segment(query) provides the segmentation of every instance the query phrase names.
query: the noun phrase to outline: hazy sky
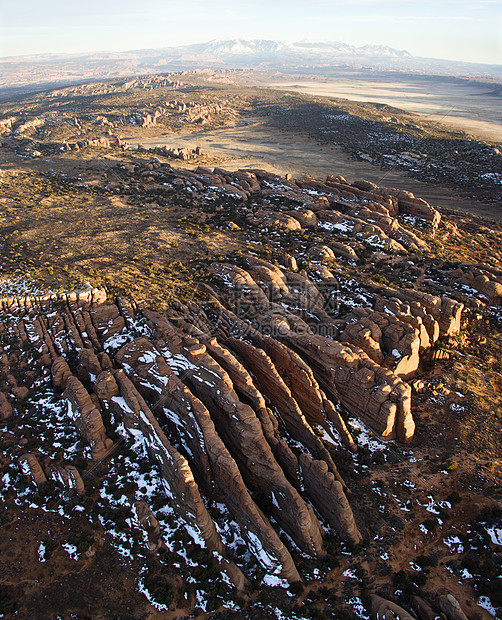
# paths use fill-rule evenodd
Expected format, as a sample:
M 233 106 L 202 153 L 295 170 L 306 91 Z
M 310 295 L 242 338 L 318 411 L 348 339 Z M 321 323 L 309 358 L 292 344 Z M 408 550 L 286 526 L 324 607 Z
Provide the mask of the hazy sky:
M 493 0 L 444 0 L 413 2 L 406 0 L 149 0 L 20 0 L 0 0 L 3 6 L 0 12 L 0 56 L 6 56 L 53 52 L 117 51 L 161 47 L 229 38 L 334 41 L 341 41 L 355 45 L 384 44 L 399 49 L 406 49 L 414 55 L 502 64 L 502 2 Z

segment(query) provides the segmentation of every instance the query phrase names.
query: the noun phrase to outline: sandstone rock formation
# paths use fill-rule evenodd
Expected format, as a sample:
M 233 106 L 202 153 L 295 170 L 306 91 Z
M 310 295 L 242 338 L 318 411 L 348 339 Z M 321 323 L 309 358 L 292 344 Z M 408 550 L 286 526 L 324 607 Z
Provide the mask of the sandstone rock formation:
M 473 376 L 492 397 L 482 404 L 495 409 L 497 349 L 488 338 L 498 336 L 502 298 L 501 256 L 482 257 L 498 242 L 499 224 L 440 212 L 412 193 L 363 180 L 295 178 L 258 169 L 233 170 L 197 165 L 204 154 L 197 143 L 148 149 L 153 134 L 194 131 L 235 118 L 237 128 L 249 118 L 250 100 L 237 86 L 251 76 L 224 70 L 192 75 L 149 75 L 60 89 L 36 119 L 34 111 L 46 94 L 27 95 L 17 117 L 5 108 L 0 131 L 8 164 L 2 172 L 4 229 L 0 291 L 0 416 L 3 420 L 0 492 L 8 538 L 19 541 L 18 524 L 27 523 L 33 537 L 8 569 L 7 593 L 19 594 L 25 581 L 17 572 L 24 560 L 42 562 L 47 526 L 55 538 L 68 533 L 77 546 L 90 544 L 106 563 L 94 564 L 84 552 L 78 560 L 57 551 L 52 561 L 35 572 L 44 580 L 56 564 L 68 572 L 68 584 L 108 567 L 110 546 L 134 559 L 127 571 L 117 571 L 117 584 L 139 567 L 131 596 L 145 613 L 144 593 L 157 608 L 153 615 L 295 615 L 303 602 L 307 615 L 364 616 L 371 590 L 394 601 L 373 596 L 373 617 L 411 618 L 400 600 L 421 618 L 466 618 L 462 608 L 469 595 L 483 593 L 499 549 L 490 532 L 498 532 L 500 512 L 493 491 L 498 463 L 485 464 L 480 476 L 460 458 L 457 474 L 445 473 L 448 451 L 493 438 L 474 419 L 482 409 L 479 389 L 472 398 Z M 80 218 L 65 239 L 61 226 L 87 205 L 96 216 L 97 235 L 76 270 L 61 271 L 63 258 L 84 232 Z M 33 294 L 50 265 L 53 232 L 63 245 L 50 280 L 57 286 L 87 272 L 106 284 L 107 292 L 87 285 L 78 290 Z M 473 492 L 448 509 L 461 535 L 464 552 L 448 544 L 443 508 L 458 482 Z M 300 101 L 287 95 L 258 110 L 262 122 L 288 123 Z M 403 151 L 406 131 L 401 116 L 389 119 L 389 158 L 427 158 Z M 481 558 L 486 547 L 487 564 L 457 584 L 463 554 Z M 434 566 L 418 600 L 405 585 L 418 584 L 428 560 Z M 125 156 L 124 135 L 144 136 L 143 145 Z M 108 154 L 103 178 L 95 166 L 74 166 L 77 160 L 95 160 Z M 307 130 L 315 112 L 342 104 L 309 102 Z M 321 114 L 336 136 L 347 119 Z M 16 169 L 23 158 L 41 158 L 28 174 Z M 362 134 L 373 141 L 374 120 L 361 119 Z M 133 282 L 136 299 L 114 296 L 111 291 L 126 289 Z M 58 196 L 69 188 L 77 208 L 64 206 Z M 485 144 L 486 158 L 500 163 L 500 150 Z M 106 245 L 98 272 L 95 248 L 101 238 Z M 123 613 L 125 602 L 109 599 L 111 614 Z M 498 174 L 485 175 L 494 195 L 500 179 Z M 64 162 L 65 174 L 45 166 Z M 209 80 L 214 82 L 214 95 L 203 92 Z M 41 234 L 26 236 L 33 221 Z M 234 83 L 224 99 L 221 83 Z
M 301 473 L 310 499 L 319 512 L 343 539 L 355 544 L 362 543 L 362 537 L 358 529 L 351 509 L 344 492 L 342 485 L 329 470 L 326 461 L 314 460 L 304 452 L 300 458 Z
M 113 444 L 112 440 L 107 438 L 101 415 L 91 397 L 80 381 L 76 377 L 72 376 L 67 379 L 64 397 L 68 402 L 68 416 L 73 421 L 83 438 L 90 444 L 92 456 L 94 460 L 99 460 L 105 457 Z
M 161 377 L 169 376 L 172 372 L 166 361 L 171 363 L 175 369 L 181 365 L 183 380 L 208 408 L 215 423 L 216 429 L 227 447 L 236 460 L 247 482 L 259 496 L 264 494 L 268 496 L 273 514 L 302 548 L 313 554 L 322 553 L 321 527 L 308 511 L 294 488 L 288 483 L 273 456 L 271 449 L 264 436 L 259 420 L 250 407 L 239 401 L 228 375 L 205 351 L 205 346 L 199 344 L 193 339 L 186 338 L 184 343 L 167 322 L 153 313 L 147 313 L 150 318 L 157 321 L 158 330 L 166 340 L 158 342 L 159 349 L 156 354 L 147 341 L 136 341 L 125 347 L 117 354 L 117 358 L 125 368 L 134 368 L 134 358 L 138 357 L 136 351 L 147 350 L 146 356 L 139 359 L 155 359 L 155 367 L 150 365 L 148 372 L 151 382 L 156 374 Z M 159 390 L 162 381 L 169 392 L 169 383 L 159 378 L 157 383 L 161 404 L 165 391 L 163 387 Z M 176 384 L 176 376 L 170 380 Z
M 416 595 L 412 597 L 412 607 L 419 619 L 420 620 L 435 620 L 437 615 L 426 601 Z
M 126 407 L 115 397 L 108 405 L 117 412 L 121 411 L 125 425 L 132 433 L 138 426 L 144 435 L 147 447 L 161 468 L 165 480 L 175 500 L 175 508 L 193 529 L 202 536 L 209 548 L 223 554 L 224 550 L 214 524 L 206 509 L 199 492 L 188 463 L 170 444 L 148 406 L 123 371 L 115 371 L 114 376 Z M 261 542 L 263 549 L 256 549 L 261 559 L 267 558 L 269 564 L 265 567 L 271 570 L 279 570 L 284 577 L 293 581 L 299 578 L 290 555 L 254 505 L 241 481 L 237 468 L 214 431 L 209 415 L 204 416 L 203 405 L 187 397 L 188 391 L 171 376 L 174 381 L 169 391 L 182 405 L 174 408 L 181 414 L 183 408 L 187 411 L 183 421 L 190 421 L 190 415 L 201 421 L 201 426 L 205 431 L 203 438 L 206 449 L 204 455 L 209 455 L 212 476 L 219 492 L 225 495 L 233 514 L 241 517 L 241 524 L 249 528 L 251 542 L 255 547 Z M 228 574 L 234 579 L 240 573 L 233 568 Z M 239 577 L 235 585 L 242 585 L 244 580 Z M 195 460 L 192 456 L 191 460 L 195 465 Z
M 450 594 L 446 594 L 439 597 L 439 604 L 440 608 L 444 613 L 449 620 L 467 620 L 467 617 L 463 611 L 458 601 Z
M 85 491 L 85 486 L 82 478 L 78 470 L 73 465 L 59 465 L 48 460 L 45 464 L 45 470 L 48 479 L 52 479 L 62 487 L 73 491 L 78 495 L 84 495 Z
M 273 454 L 289 480 L 296 486 L 299 482 L 298 475 L 299 471 L 298 460 L 286 442 L 281 436 L 278 430 L 278 423 L 275 417 L 267 406 L 263 395 L 257 388 L 249 372 L 228 349 L 220 345 L 216 338 L 209 338 L 201 332 L 198 339 L 205 344 L 210 354 L 228 374 L 240 399 L 250 404 L 259 419 L 265 436 L 272 449 Z
M 282 379 L 270 357 L 262 350 L 232 337 L 227 341 L 231 349 L 244 361 L 246 365 L 257 378 L 261 390 L 268 398 L 277 412 L 280 421 L 289 434 L 303 445 L 313 454 L 329 463 L 331 470 L 336 473 L 336 468 L 327 450 L 311 429 L 289 389 Z
M 12 412 L 12 406 L 7 397 L 3 392 L 0 392 L 0 420 L 4 420 L 10 416 Z
M 134 510 L 139 523 L 146 533 L 148 540 L 148 546 L 150 550 L 155 551 L 162 545 L 161 536 L 161 532 L 159 523 L 149 506 L 145 501 L 138 500 L 134 502 Z
M 413 616 L 408 613 L 408 612 L 398 605 L 379 596 L 373 594 L 371 595 L 372 613 L 372 618 L 376 619 L 393 620 L 413 620 Z
M 282 314 L 282 318 L 271 322 L 276 332 L 276 340 L 259 340 L 260 347 L 268 342 L 278 356 L 280 348 L 276 341 L 281 341 L 306 361 L 312 375 L 329 398 L 340 399 L 343 406 L 384 437 L 408 441 L 413 436 L 414 424 L 411 412 L 411 391 L 409 386 L 399 379 L 399 374 L 410 376 L 417 369 L 420 344 L 427 345 L 424 334 L 405 319 L 399 320 L 388 312 L 386 316 L 364 311 L 361 316 L 371 316 L 379 322 L 384 329 L 385 335 L 375 321 L 349 324 L 341 338 L 356 343 L 347 346 L 304 329 L 297 331 L 297 325 Z M 239 273 L 238 291 L 244 290 L 245 308 L 252 304 L 252 318 L 260 320 L 266 325 L 271 323 L 267 313 L 270 307 L 269 300 L 293 298 L 311 314 L 315 313 L 329 324 L 330 319 L 323 309 L 323 298 L 318 289 L 304 276 L 287 272 L 281 279 L 280 272 L 271 277 L 272 270 L 261 266 L 258 272 L 254 266 L 249 272 L 235 271 L 224 265 L 225 273 Z M 428 303 L 430 315 L 434 312 L 444 334 L 454 333 L 459 327 L 462 304 L 448 300 L 421 298 L 423 303 Z M 236 295 L 235 277 L 224 281 Z M 234 343 L 242 355 L 248 346 L 244 343 Z M 260 372 L 268 362 L 259 363 L 253 372 Z M 256 330 L 246 328 L 246 332 L 256 339 Z M 222 273 L 222 267 L 214 265 L 214 273 Z M 274 386 L 273 394 L 275 399 L 281 390 Z M 416 304 L 415 312 L 419 315 L 422 305 Z M 245 363 L 250 364 L 253 356 L 249 355 Z M 300 388 L 298 392 L 300 401 L 304 390 Z M 266 295 L 261 291 L 266 287 L 270 294 Z M 387 364 L 382 365 L 385 351 Z M 310 398 L 317 390 L 309 390 Z M 246 282 L 245 287 L 240 288 L 240 282 Z M 254 299 L 261 299 L 259 304 L 254 303 Z M 250 277 L 252 272 L 258 280 Z M 413 298 L 413 291 L 407 296 Z M 281 367 L 286 363 L 283 357 Z M 284 419 L 291 421 L 291 415 Z M 387 370 L 386 365 L 394 370 Z
M 363 350 L 351 345 L 346 346 L 335 341 L 330 341 L 321 336 L 313 335 L 300 335 L 290 332 L 280 337 L 308 361 L 325 392 L 331 396 L 335 389 L 344 407 L 353 414 L 361 419 L 374 429 L 385 439 L 397 438 L 401 441 L 408 441 L 413 435 L 415 427 L 411 413 L 411 388 L 390 371 L 383 368 L 368 357 Z
M 349 323 L 340 337 L 340 341 L 351 343 L 364 350 L 371 359 L 384 367 L 392 369 L 394 373 L 404 378 L 410 378 L 418 368 L 420 348 L 424 349 L 429 347 L 429 340 L 425 332 L 418 329 L 418 320 L 414 321 L 400 313 L 395 315 L 379 312 L 373 312 L 365 308 L 357 308 L 345 318 Z
M 35 484 L 39 485 L 47 482 L 47 478 L 35 454 L 31 453 L 25 453 L 19 458 L 19 462 L 23 473 L 30 475 L 35 483 Z
M 406 381 L 418 370 L 422 354 L 443 337 L 456 335 L 461 327 L 463 303 L 417 290 L 365 283 L 366 305 L 359 301 L 340 313 L 332 312 L 330 296 L 339 292 L 336 263 L 352 268 L 378 236 L 390 253 L 402 247 L 422 247 L 398 227 L 399 199 L 389 194 L 384 198 L 372 189 L 372 198 L 360 210 L 343 202 L 349 193 L 371 191 L 333 181 L 309 195 L 309 186 L 278 178 L 260 171 L 246 171 L 234 176 L 226 171 L 199 169 L 182 173 L 183 181 L 201 192 L 216 187 L 236 200 L 263 191 L 263 212 L 294 218 L 300 228 L 334 224 L 353 231 L 342 240 L 311 243 L 305 257 L 281 256 L 283 266 L 249 255 L 241 255 L 233 262 L 211 264 L 212 288 L 205 286 L 209 301 L 189 302 L 181 312 L 172 307 L 169 318 L 123 298 L 106 300 L 104 293 L 93 288 L 46 298 L 2 298 L 2 307 L 22 316 L 15 328 L 18 339 L 41 353 L 37 363 L 50 368 L 53 389 L 67 401 L 67 415 L 91 450 L 93 461 L 114 459 L 103 419 L 143 444 L 163 479 L 169 504 L 196 542 L 214 553 L 220 568 L 239 589 L 248 582 L 221 538 L 206 501 L 217 502 L 242 536 L 248 550 L 267 572 L 293 582 L 301 579 L 287 543 L 279 537 L 279 527 L 302 552 L 319 559 L 325 555 L 325 526 L 345 541 L 358 546 L 367 532 L 357 524 L 351 504 L 358 501 L 342 479 L 336 464 L 340 450 L 358 451 L 350 429 L 351 415 L 385 439 L 412 440 L 411 388 Z M 84 482 L 74 465 L 29 454 L 21 458 L 22 467 L 40 484 L 48 479 L 84 495 Z M 149 534 L 145 540 L 151 551 L 160 549 L 159 525 L 152 507 L 135 502 L 138 521 Z M 271 210 L 265 202 L 286 189 L 306 199 L 309 209 Z M 145 172 L 159 182 L 169 169 L 152 161 Z M 381 600 L 377 612 L 393 618 L 404 612 Z M 24 397 L 15 383 L 4 401 L 11 406 Z M 346 195 L 332 193 L 342 184 Z M 251 219 L 259 212 L 249 207 Z

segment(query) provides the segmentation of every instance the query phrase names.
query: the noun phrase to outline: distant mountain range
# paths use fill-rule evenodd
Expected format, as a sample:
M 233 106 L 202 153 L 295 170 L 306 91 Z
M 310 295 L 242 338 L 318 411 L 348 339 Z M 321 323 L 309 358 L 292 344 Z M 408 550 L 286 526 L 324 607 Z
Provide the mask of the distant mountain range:
M 387 46 L 371 45 L 357 47 L 341 42 L 323 42 L 301 41 L 293 43 L 270 40 L 254 40 L 232 39 L 182 46 L 120 52 L 109 52 L 65 55 L 61 54 L 48 54 L 32 56 L 0 58 L 0 87 L 25 87 L 33 83 L 43 84 L 118 77 L 148 73 L 201 69 L 232 69 L 245 68 L 303 74 L 332 75 L 344 68 L 354 68 L 366 71 L 392 71 L 461 76 L 494 80 L 502 80 L 502 65 L 491 65 L 415 57 L 405 50 L 397 50 Z
M 193 53 L 205 56 L 209 55 L 229 61 L 245 58 L 252 62 L 258 60 L 265 63 L 293 61 L 301 64 L 309 60 L 317 62 L 328 62 L 340 58 L 402 58 L 411 56 L 407 51 L 394 49 L 387 46 L 370 46 L 356 47 L 342 42 L 321 42 L 303 41 L 291 43 L 269 40 L 250 40 L 234 39 L 232 40 L 215 40 L 207 43 L 184 46 L 177 49 L 186 53 Z

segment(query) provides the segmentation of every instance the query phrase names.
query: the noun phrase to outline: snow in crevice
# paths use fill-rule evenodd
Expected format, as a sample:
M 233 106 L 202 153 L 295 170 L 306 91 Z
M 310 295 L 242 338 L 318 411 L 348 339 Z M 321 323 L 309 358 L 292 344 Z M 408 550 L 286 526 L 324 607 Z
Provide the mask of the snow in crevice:
M 482 596 L 478 599 L 477 604 L 484 609 L 489 613 L 495 618 L 497 618 L 497 612 L 490 599 L 486 596 Z

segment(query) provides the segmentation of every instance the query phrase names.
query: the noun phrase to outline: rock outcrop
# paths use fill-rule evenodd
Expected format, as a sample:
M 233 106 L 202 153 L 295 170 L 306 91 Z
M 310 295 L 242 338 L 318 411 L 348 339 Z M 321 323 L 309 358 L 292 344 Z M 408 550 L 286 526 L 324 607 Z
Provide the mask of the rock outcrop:
M 185 439 L 196 429 L 199 433 L 198 441 L 202 440 L 204 446 L 203 455 L 207 467 L 210 471 L 210 484 L 205 480 L 207 491 L 214 484 L 218 496 L 223 499 L 233 517 L 240 523 L 257 555 L 265 564 L 265 568 L 274 572 L 278 572 L 285 578 L 291 581 L 299 580 L 299 576 L 289 553 L 252 500 L 241 478 L 238 468 L 216 433 L 210 417 L 204 406 L 192 396 L 174 374 L 170 374 L 164 395 L 169 398 L 169 404 L 180 417 L 180 423 L 187 425 Z M 123 398 L 132 411 L 124 411 L 124 420 L 126 427 L 134 423 L 134 415 L 130 412 L 139 409 L 140 427 L 144 432 L 147 427 L 141 425 L 141 419 L 148 417 L 149 421 L 148 430 L 149 435 L 155 433 L 155 442 L 166 446 L 167 440 L 151 411 L 123 371 L 116 371 L 115 376 Z M 197 527 L 210 549 L 218 550 L 219 545 L 215 537 L 214 525 L 209 522 L 210 518 L 200 497 L 197 493 L 196 484 L 187 461 L 185 468 L 192 477 L 191 491 L 192 495 L 191 505 L 186 504 L 176 495 L 176 505 L 185 519 L 195 511 L 195 517 L 191 524 Z M 169 487 L 176 486 L 177 492 L 183 498 L 183 485 L 178 489 L 179 481 L 168 479 Z M 173 477 L 172 473 L 164 463 L 164 475 Z M 189 448 L 190 460 L 195 464 L 197 460 Z M 127 353 L 123 352 L 120 356 L 122 360 L 126 359 Z M 187 442 L 188 447 L 194 446 L 194 442 Z
M 170 443 L 146 403 L 135 389 L 133 383 L 120 371 L 116 371 L 115 376 L 121 395 L 121 399 L 115 398 L 113 410 L 121 413 L 125 429 L 132 434 L 140 432 L 143 438 L 144 444 L 153 460 L 159 467 L 169 495 L 176 510 L 193 530 L 192 534 L 196 541 L 199 537 L 207 544 L 208 548 L 221 554 L 223 550 L 223 544 L 214 524 L 205 506 L 187 461 Z
M 12 406 L 7 397 L 4 393 L 0 391 L 0 420 L 5 420 L 11 415 L 13 410 Z
M 106 457 L 107 454 L 113 445 L 113 441 L 107 438 L 100 411 L 96 407 L 96 405 L 87 391 L 80 381 L 76 377 L 72 376 L 68 378 L 63 396 L 68 401 L 68 416 L 74 423 L 84 440 L 90 444 L 91 448 L 91 452 L 93 460 L 100 460 Z
M 19 461 L 22 471 L 26 474 L 31 476 L 33 480 L 38 486 L 42 484 L 47 482 L 47 478 L 44 472 L 36 455 L 32 453 L 26 453 L 19 457 Z
M 262 391 L 270 401 L 276 411 L 280 422 L 290 435 L 299 442 L 315 456 L 324 460 L 329 464 L 332 471 L 336 473 L 336 468 L 329 453 L 315 434 L 302 413 L 297 403 L 292 396 L 291 392 L 282 379 L 269 356 L 261 349 L 253 346 L 239 339 L 232 338 L 227 341 L 229 347 L 244 361 L 246 365 L 256 377 Z
M 131 229 L 124 239 L 137 247 L 124 254 L 121 244 L 109 248 L 109 261 L 134 258 L 133 270 L 120 279 L 103 277 L 108 291 L 131 280 L 139 270 L 152 275 L 134 280 L 137 298 L 117 297 L 87 285 L 79 290 L 30 295 L 31 283 L 2 276 L 0 307 L 0 416 L 5 422 L 1 438 L 10 451 L 1 460 L 1 495 L 8 511 L 30 510 L 23 518 L 62 523 L 61 533 L 75 533 L 82 548 L 94 537 L 92 554 L 112 545 L 141 568 L 137 585 L 162 615 L 200 606 L 204 614 L 269 612 L 267 597 L 277 604 L 277 613 L 295 614 L 299 606 L 288 599 L 302 590 L 301 579 L 320 582 L 310 615 L 336 613 L 351 605 L 359 616 L 369 588 L 397 602 L 372 596 L 372 617 L 411 619 L 391 584 L 389 568 L 402 569 L 393 584 L 417 582 L 418 569 L 443 554 L 447 537 L 427 535 L 428 512 L 452 498 L 443 466 L 428 468 L 434 479 L 423 485 L 423 462 L 442 442 L 453 447 L 451 429 L 461 425 L 472 403 L 451 373 L 451 366 L 496 374 L 495 324 L 501 321 L 502 273 L 498 254 L 484 264 L 473 262 L 496 241 L 497 225 L 469 223 L 477 233 L 473 244 L 462 243 L 464 214 L 450 218 L 413 194 L 362 180 L 294 178 L 256 169 L 232 171 L 195 165 L 202 148 L 160 148 L 150 154 L 140 145 L 99 182 L 89 168 L 84 184 L 52 173 L 45 179 L 51 188 L 68 187 L 95 200 L 97 222 L 113 210 L 130 213 Z M 57 149 L 68 164 L 81 148 L 127 148 L 114 129 L 134 126 L 135 136 L 173 120 L 176 126 L 216 123 L 244 108 L 238 94 L 215 106 L 192 86 L 171 102 L 160 89 L 178 89 L 178 82 L 165 75 L 116 80 L 110 92 L 152 89 L 151 104 L 114 113 L 110 107 L 91 117 L 68 109 L 60 92 L 43 118 L 0 121 L 6 149 L 26 138 L 16 157 L 49 157 Z M 402 599 L 420 618 L 466 619 L 460 604 L 450 595 L 477 590 L 493 560 L 465 584 L 448 589 L 446 572 L 440 590 Z M 452 508 L 459 526 L 474 518 L 484 527 L 460 531 L 477 533 L 472 558 L 497 551 L 488 520 L 500 516 L 490 488 L 497 465 L 485 467 L 476 501 L 492 508 L 481 513 Z M 27 227 L 15 226 L 2 243 L 7 269 L 16 267 Z M 70 140 L 36 152 L 36 141 L 53 124 Z M 6 169 L 9 226 L 27 211 L 10 196 L 16 176 Z M 92 568 L 92 555 L 85 552 L 64 561 L 78 570 Z M 426 557 L 402 541 L 413 530 L 427 546 Z M 225 71 L 197 77 L 197 81 L 232 79 Z M 456 240 L 469 258 L 449 254 Z M 455 565 L 468 566 L 454 543 Z M 483 385 L 496 397 L 496 391 L 491 377 Z M 33 561 L 38 549 L 33 541 L 27 549 Z M 264 595 L 256 599 L 256 584 L 262 580 Z M 80 95 L 101 96 L 82 85 Z M 486 363 L 474 369 L 479 349 Z M 416 440 L 412 405 L 420 424 Z M 458 464 L 467 484 L 472 473 Z M 40 562 L 45 545 L 37 541 Z M 7 523 L 13 537 L 16 520 Z M 437 518 L 436 533 L 446 525 Z
M 281 335 L 281 338 L 302 355 L 314 371 L 321 386 L 328 395 L 338 394 L 342 404 L 348 411 L 365 422 L 385 439 L 397 439 L 407 442 L 413 435 L 415 427 L 411 412 L 411 388 L 392 372 L 379 365 L 369 358 L 364 351 L 353 345 L 347 345 L 316 335 L 303 335 L 290 332 Z
M 404 609 L 395 603 L 373 594 L 371 596 L 371 607 L 372 617 L 376 620 L 413 620 L 413 616 Z
M 448 620 L 467 620 L 467 617 L 463 611 L 458 601 L 451 594 L 447 594 L 439 597 L 439 605 L 441 610 L 446 616 Z
M 419 355 L 420 349 L 428 348 L 430 341 L 419 328 L 418 319 L 414 321 L 402 313 L 395 315 L 379 312 L 374 312 L 365 308 L 357 308 L 345 318 L 349 323 L 340 337 L 340 341 L 350 343 L 360 348 L 376 363 L 390 369 L 399 376 L 405 378 L 411 378 L 418 367 L 420 359 Z
M 45 463 L 45 470 L 48 479 L 54 480 L 58 484 L 65 489 L 72 490 L 78 495 L 82 496 L 85 492 L 85 486 L 82 478 L 77 468 L 71 465 L 67 465 L 57 464 L 49 461 Z
M 362 537 L 356 525 L 352 510 L 345 495 L 342 485 L 329 470 L 326 461 L 314 460 L 305 453 L 300 456 L 301 471 L 305 486 L 308 490 L 309 498 L 318 511 L 335 530 L 341 538 L 354 544 L 362 543 Z
M 153 313 L 147 313 L 151 320 L 156 320 L 158 332 L 165 340 L 157 342 L 159 355 L 155 355 L 156 369 L 149 368 L 149 375 L 169 376 L 169 362 L 176 368 L 190 389 L 208 408 L 218 433 L 238 464 L 246 481 L 259 497 L 264 495 L 270 503 L 272 513 L 302 549 L 314 555 L 322 554 L 322 540 L 320 527 L 316 519 L 308 511 L 297 491 L 289 484 L 274 457 L 270 446 L 264 436 L 260 422 L 251 407 L 239 401 L 228 374 L 206 353 L 205 346 L 190 338 L 181 339 L 167 322 Z M 118 361 L 126 368 L 133 368 L 134 349 L 151 346 L 146 341 L 135 342 L 121 350 L 117 356 Z M 159 401 L 163 398 L 164 390 L 161 391 Z M 154 357 L 151 348 L 149 358 Z

